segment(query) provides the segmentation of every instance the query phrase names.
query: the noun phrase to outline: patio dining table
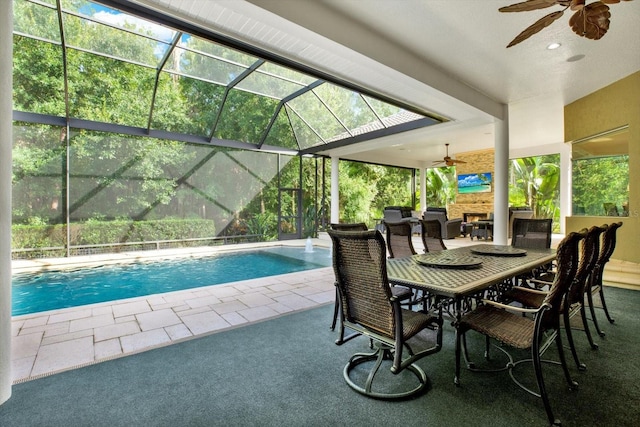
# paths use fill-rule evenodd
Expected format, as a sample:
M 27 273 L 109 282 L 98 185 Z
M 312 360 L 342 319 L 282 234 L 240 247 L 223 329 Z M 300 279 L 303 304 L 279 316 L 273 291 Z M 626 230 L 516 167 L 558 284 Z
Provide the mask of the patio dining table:
M 400 285 L 428 292 L 433 295 L 451 299 L 453 303 L 455 320 L 452 324 L 456 327 L 463 313 L 462 302 L 465 298 L 476 295 L 480 292 L 523 273 L 529 272 L 535 268 L 546 264 L 555 259 L 555 249 L 520 249 L 509 246 L 486 244 L 480 244 L 431 253 L 421 254 L 408 257 L 387 260 L 387 272 L 390 284 Z M 456 385 L 459 379 L 455 378 Z
M 548 263 L 555 258 L 555 249 L 530 249 L 522 250 L 509 246 L 486 244 L 479 244 L 442 251 L 416 255 L 408 257 L 389 259 L 387 263 L 387 273 L 391 283 L 426 291 L 435 295 L 456 299 L 475 294 L 494 285 Z

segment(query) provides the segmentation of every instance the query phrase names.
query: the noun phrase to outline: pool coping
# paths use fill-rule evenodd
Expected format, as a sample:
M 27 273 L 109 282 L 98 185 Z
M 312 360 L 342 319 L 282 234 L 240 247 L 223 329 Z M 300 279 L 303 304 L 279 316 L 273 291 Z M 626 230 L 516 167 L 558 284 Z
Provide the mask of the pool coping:
M 12 260 L 12 274 L 30 273 L 55 270 L 72 269 L 128 263 L 167 259 L 173 259 L 193 257 L 200 257 L 222 253 L 230 253 L 268 247 L 305 247 L 306 240 L 291 240 L 287 241 L 262 242 L 202 247 L 176 248 L 141 251 L 129 251 L 106 254 L 86 255 L 70 257 L 46 258 L 23 260 Z M 322 239 L 311 239 L 314 247 L 330 248 L 330 242 Z

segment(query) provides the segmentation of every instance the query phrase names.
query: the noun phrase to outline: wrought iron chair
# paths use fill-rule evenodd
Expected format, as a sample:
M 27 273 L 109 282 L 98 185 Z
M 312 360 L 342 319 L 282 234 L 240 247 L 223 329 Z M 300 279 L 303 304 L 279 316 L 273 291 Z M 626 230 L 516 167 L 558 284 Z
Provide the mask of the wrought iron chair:
M 407 222 L 385 222 L 386 234 L 386 242 L 389 258 L 396 258 L 416 255 L 412 240 L 412 225 Z M 392 292 L 405 296 L 408 292 L 411 296 L 408 301 L 403 301 L 403 304 L 406 304 L 410 307 L 415 304 L 424 303 L 426 299 L 426 295 L 422 292 L 414 292 L 407 288 L 400 286 L 392 286 Z
M 441 233 L 441 226 L 439 221 L 435 220 L 420 220 L 422 230 L 421 235 L 424 247 L 424 252 L 434 252 L 448 249 L 447 248 L 443 241 Z
M 346 231 L 368 231 L 368 226 L 363 222 L 359 222 L 361 223 L 331 223 L 329 227 L 333 230 Z
M 585 293 L 593 270 L 598 258 L 600 237 L 606 229 L 602 227 L 594 226 L 588 230 L 584 229 L 579 232 L 584 235 L 580 255 L 579 266 L 563 307 L 562 311 L 564 324 L 569 344 L 575 363 L 579 370 L 586 370 L 586 365 L 580 362 L 573 339 L 571 321 L 574 316 L 580 313 L 584 330 L 590 345 L 594 350 L 598 348 L 592 338 L 586 316 L 585 299 Z M 505 294 L 506 298 L 521 304 L 525 307 L 539 307 L 548 293 L 523 287 L 515 287 Z M 534 283 L 550 286 L 552 282 L 533 279 Z M 553 280 L 553 276 L 548 272 L 547 279 Z
M 532 219 L 514 218 L 513 222 L 512 239 L 511 246 L 519 248 L 524 248 L 537 249 L 550 248 L 552 237 L 552 219 Z
M 515 361 L 509 353 L 501 347 L 496 347 L 506 354 L 509 360 L 505 367 L 497 370 L 508 370 L 511 377 L 518 386 L 533 395 L 541 398 L 550 424 L 561 425 L 554 417 L 542 374 L 542 362 L 559 364 L 562 366 L 567 383 L 572 388 L 577 386 L 570 376 L 563 350 L 560 331 L 560 320 L 562 305 L 575 276 L 578 266 L 578 246 L 583 236 L 577 233 L 569 233 L 558 246 L 557 253 L 558 272 L 552 285 L 541 306 L 534 309 L 518 308 L 485 299 L 476 309 L 462 316 L 458 325 L 456 337 L 456 383 L 459 383 L 461 351 L 463 352 L 469 370 L 480 371 L 469 361 L 467 348 L 466 333 L 472 329 L 486 336 L 485 358 L 489 359 L 490 338 L 496 340 L 507 346 L 523 350 L 528 349 L 531 353 L 531 359 Z M 513 373 L 513 368 L 523 362 L 532 362 L 538 388 L 537 392 L 527 387 L 516 379 Z M 556 341 L 560 362 L 542 360 L 542 354 Z M 518 313 L 528 313 L 534 317 L 524 316 Z
M 603 338 L 605 334 L 600 328 L 597 320 L 593 298 L 593 294 L 599 294 L 601 304 L 608 321 L 613 324 L 615 321 L 611 316 L 607 307 L 604 294 L 603 279 L 604 269 L 615 249 L 616 243 L 616 236 L 618 228 L 622 227 L 622 222 L 617 222 L 606 226 L 605 224 L 606 229 L 602 235 L 602 243 L 598 259 L 594 267 L 586 292 L 587 297 L 593 322 L 597 332 Z
M 552 219 L 541 219 L 521 218 L 515 217 L 512 222 L 512 229 L 510 233 L 512 237 L 511 246 L 524 249 L 539 249 L 550 248 L 552 237 Z M 529 279 L 540 276 L 552 269 L 553 265 L 551 263 L 535 269 L 529 273 L 520 275 L 514 278 L 511 285 L 523 285 L 527 284 L 531 286 Z
M 341 345 L 362 334 L 372 340 L 374 349 L 373 353 L 356 353 L 349 360 L 343 372 L 347 384 L 358 392 L 374 398 L 393 399 L 409 397 L 423 391 L 428 386 L 428 380 L 424 371 L 413 362 L 439 351 L 442 346 L 442 327 L 443 323 L 441 311 L 434 313 L 417 312 L 402 308 L 399 299 L 392 294 L 387 275 L 385 242 L 379 231 L 355 232 L 345 232 L 329 230 L 333 245 L 333 265 L 341 303 L 340 335 L 335 344 Z M 384 361 L 391 361 L 390 371 L 395 375 L 407 369 L 415 378 L 408 374 L 401 377 L 403 386 L 408 375 L 412 381 L 408 390 L 397 390 L 397 383 L 389 390 L 389 383 L 375 382 L 380 368 Z M 364 381 L 357 381 L 357 372 L 352 371 L 359 365 L 374 362 Z M 345 337 L 345 327 L 354 332 Z M 420 351 L 413 351 L 420 344 Z
M 369 229 L 365 223 L 331 223 L 329 227 L 333 230 L 346 231 L 366 231 Z M 334 307 L 334 311 L 331 325 L 330 330 L 335 330 L 336 323 L 338 318 L 338 314 L 340 309 L 340 302 L 338 290 L 336 285 L 336 294 Z
M 384 221 L 386 232 L 386 243 L 390 258 L 395 258 L 416 255 L 412 241 L 412 226 L 407 222 L 392 222 Z

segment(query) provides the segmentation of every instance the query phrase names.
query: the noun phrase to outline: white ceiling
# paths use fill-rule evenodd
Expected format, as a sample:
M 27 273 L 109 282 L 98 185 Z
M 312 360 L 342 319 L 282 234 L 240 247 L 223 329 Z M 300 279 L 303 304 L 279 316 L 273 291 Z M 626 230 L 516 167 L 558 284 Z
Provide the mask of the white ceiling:
M 509 106 L 510 122 L 514 113 L 527 114 L 520 122 L 531 119 L 526 132 L 535 134 L 535 139 L 511 137 L 511 146 L 523 140 L 525 144 L 562 142 L 562 107 L 596 90 L 640 70 L 640 1 L 624 1 L 611 5 L 611 23 L 608 33 L 597 42 L 577 36 L 569 27 L 570 9 L 560 19 L 522 43 L 507 49 L 506 45 L 520 32 L 546 14 L 563 9 L 557 6 L 535 11 L 502 14 L 497 9 L 518 1 L 503 0 L 133 0 L 208 29 L 238 38 L 278 54 L 354 82 L 372 90 L 450 118 L 449 123 L 343 148 L 330 153 L 345 158 L 417 167 L 430 165 L 432 161 L 444 157 L 444 142 L 450 143 L 450 153 L 493 147 L 493 122 L 504 117 L 505 105 Z M 545 48 L 553 41 L 563 45 L 552 51 Z M 567 61 L 578 55 L 585 55 L 580 61 Z

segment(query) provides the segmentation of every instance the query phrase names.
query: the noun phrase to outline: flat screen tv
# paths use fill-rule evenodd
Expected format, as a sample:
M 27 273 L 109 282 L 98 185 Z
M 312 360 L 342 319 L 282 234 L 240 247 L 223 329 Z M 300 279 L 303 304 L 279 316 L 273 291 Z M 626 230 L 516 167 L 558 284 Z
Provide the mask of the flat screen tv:
M 480 193 L 492 191 L 492 174 L 488 172 L 487 173 L 465 174 L 459 174 L 457 179 L 458 194 Z

